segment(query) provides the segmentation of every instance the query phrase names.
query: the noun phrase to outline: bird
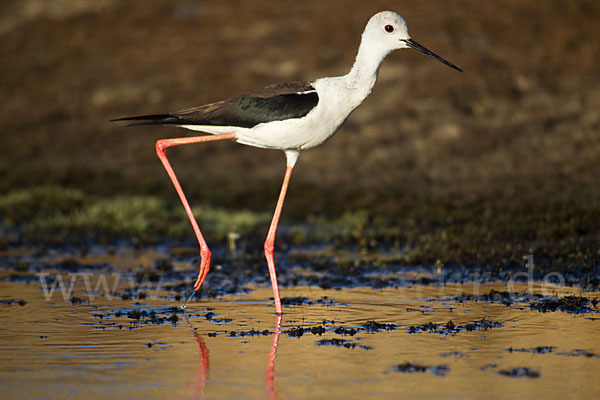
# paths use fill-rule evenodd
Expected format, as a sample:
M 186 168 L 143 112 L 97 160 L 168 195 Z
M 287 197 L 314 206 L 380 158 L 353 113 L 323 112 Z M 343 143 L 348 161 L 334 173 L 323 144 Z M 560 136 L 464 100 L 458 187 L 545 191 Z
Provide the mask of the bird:
M 298 81 L 276 84 L 248 92 L 232 98 L 177 112 L 119 118 L 111 121 L 128 121 L 128 126 L 161 125 L 170 125 L 204 133 L 198 136 L 164 139 L 156 141 L 156 152 L 173 184 L 187 214 L 200 247 L 200 269 L 192 294 L 181 308 L 184 308 L 204 282 L 210 267 L 211 253 L 176 175 L 166 155 L 166 149 L 175 146 L 224 140 L 231 140 L 241 144 L 261 148 L 283 150 L 286 157 L 286 168 L 279 196 L 264 245 L 264 251 L 274 295 L 274 301 L 277 315 L 283 315 L 274 260 L 274 245 L 276 232 L 293 169 L 301 152 L 322 144 L 337 132 L 349 116 L 370 94 L 376 82 L 381 64 L 389 53 L 398 49 L 413 48 L 462 73 L 460 68 L 429 50 L 411 38 L 404 18 L 393 11 L 381 11 L 372 16 L 368 21 L 362 35 L 355 61 L 349 72 L 341 76 L 320 78 L 312 81 Z

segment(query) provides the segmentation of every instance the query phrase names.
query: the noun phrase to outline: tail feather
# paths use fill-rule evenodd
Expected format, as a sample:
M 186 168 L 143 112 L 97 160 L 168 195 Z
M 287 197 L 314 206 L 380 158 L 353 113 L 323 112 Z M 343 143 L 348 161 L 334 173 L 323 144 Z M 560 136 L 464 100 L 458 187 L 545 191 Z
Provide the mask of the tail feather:
M 151 115 L 147 115 L 127 117 L 114 119 L 110 120 L 111 122 L 126 121 L 138 121 L 127 125 L 126 126 L 150 125 L 179 124 L 183 122 L 182 119 L 175 116 L 171 114 L 155 114 Z

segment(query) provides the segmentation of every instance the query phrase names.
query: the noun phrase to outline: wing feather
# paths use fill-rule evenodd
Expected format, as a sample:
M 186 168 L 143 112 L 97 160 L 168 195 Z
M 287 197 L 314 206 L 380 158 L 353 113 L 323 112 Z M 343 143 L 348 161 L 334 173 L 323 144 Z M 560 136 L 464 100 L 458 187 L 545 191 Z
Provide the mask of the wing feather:
M 114 121 L 137 121 L 130 125 L 153 125 L 157 124 L 168 125 L 195 125 L 234 126 L 251 128 L 259 124 L 273 121 L 304 117 L 317 105 L 319 100 L 317 92 L 311 82 L 289 82 L 269 86 L 234 97 L 226 100 L 172 113 L 121 118 Z

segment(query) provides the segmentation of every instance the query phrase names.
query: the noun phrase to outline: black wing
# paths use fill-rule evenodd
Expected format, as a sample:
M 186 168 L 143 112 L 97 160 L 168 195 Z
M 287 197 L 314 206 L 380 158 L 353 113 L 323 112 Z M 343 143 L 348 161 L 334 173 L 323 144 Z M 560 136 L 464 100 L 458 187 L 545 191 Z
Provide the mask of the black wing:
M 251 128 L 261 123 L 304 117 L 318 104 L 319 97 L 311 82 L 290 82 L 273 85 L 238 96 L 227 100 L 173 113 L 120 118 L 113 121 L 139 121 L 130 125 L 198 125 L 231 126 Z

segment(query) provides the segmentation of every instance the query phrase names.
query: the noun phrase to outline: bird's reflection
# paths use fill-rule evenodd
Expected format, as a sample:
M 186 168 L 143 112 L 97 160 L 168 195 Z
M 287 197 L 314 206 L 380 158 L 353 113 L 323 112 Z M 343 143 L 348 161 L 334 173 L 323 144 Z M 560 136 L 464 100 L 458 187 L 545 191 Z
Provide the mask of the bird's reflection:
M 205 384 L 209 377 L 209 351 L 202 337 L 199 333 L 195 331 L 194 335 L 199 347 L 199 351 L 200 357 L 198 370 L 196 384 L 194 388 L 194 394 L 193 398 L 204 399 L 204 392 Z
M 272 343 L 270 350 L 266 369 L 265 374 L 265 390 L 268 396 L 272 399 L 278 399 L 277 392 L 275 386 L 275 361 L 277 350 L 280 332 L 281 325 L 282 315 L 278 314 L 276 320 L 273 336 Z
M 266 394 L 271 399 L 279 399 L 275 385 L 275 361 L 281 328 L 282 316 L 277 314 L 276 318 L 272 341 L 268 356 L 265 372 L 265 377 L 264 381 Z M 209 351 L 202 335 L 194 330 L 194 335 L 199 348 L 199 354 L 200 356 L 198 369 L 192 397 L 198 399 L 205 399 L 205 385 L 209 377 L 209 368 L 210 364 L 209 357 Z

